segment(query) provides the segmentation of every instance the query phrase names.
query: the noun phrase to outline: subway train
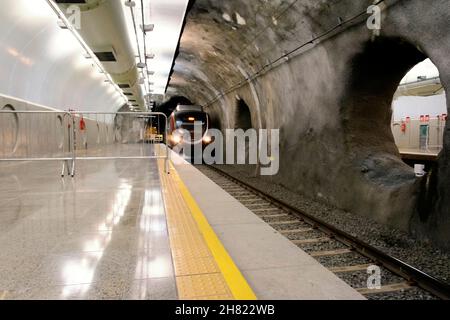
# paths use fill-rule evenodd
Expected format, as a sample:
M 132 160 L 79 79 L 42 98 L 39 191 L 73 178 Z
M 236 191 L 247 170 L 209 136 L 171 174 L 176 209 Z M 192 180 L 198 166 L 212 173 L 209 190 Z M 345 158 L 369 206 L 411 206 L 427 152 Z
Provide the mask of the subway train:
M 211 138 L 208 133 L 210 126 L 209 116 L 203 109 L 201 106 L 189 105 L 178 105 L 176 109 L 172 113 L 169 118 L 169 146 L 173 148 L 182 145 L 186 148 L 188 146 L 193 146 L 201 144 L 204 147 L 211 143 Z M 201 134 L 197 138 L 194 133 L 195 125 L 197 124 L 201 125 Z

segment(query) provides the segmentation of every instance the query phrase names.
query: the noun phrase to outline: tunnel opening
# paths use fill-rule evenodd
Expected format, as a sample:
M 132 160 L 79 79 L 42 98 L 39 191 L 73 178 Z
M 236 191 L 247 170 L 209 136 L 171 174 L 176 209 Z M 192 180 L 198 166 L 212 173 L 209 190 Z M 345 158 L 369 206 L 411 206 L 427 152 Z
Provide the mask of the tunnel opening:
M 174 96 L 157 106 L 157 107 L 154 112 L 160 112 L 165 113 L 168 117 L 175 110 L 178 105 L 192 105 L 194 104 L 191 100 L 184 96 Z
M 394 95 L 392 106 L 392 120 L 391 127 L 395 142 L 402 160 L 409 166 L 414 169 L 414 174 L 418 177 L 425 177 L 420 182 L 417 204 L 418 217 L 421 223 L 426 223 L 429 219 L 435 205 L 438 201 L 438 182 L 439 178 L 438 157 L 444 146 L 444 135 L 447 117 L 447 103 L 445 91 L 437 68 L 430 59 L 426 58 L 410 69 L 401 81 Z
M 253 128 L 251 112 L 249 107 L 243 99 L 239 98 L 238 97 L 236 105 L 235 118 L 235 129 L 242 129 L 245 131 L 249 129 Z
M 223 128 L 221 119 L 220 118 L 220 117 L 214 114 L 210 114 L 208 113 L 210 121 L 210 128 L 212 129 L 216 129 L 222 131 Z
M 391 38 L 378 38 L 377 40 L 368 42 L 360 53 L 355 56 L 351 63 L 351 69 L 350 80 L 344 100 L 344 128 L 346 135 L 347 146 L 361 154 L 373 153 L 378 151 L 398 155 L 398 150 L 395 143 L 391 128 L 392 112 L 392 102 L 401 80 L 410 69 L 427 58 L 424 54 L 413 45 L 401 39 Z
M 393 113 L 391 126 L 395 141 L 403 161 L 410 166 L 415 168 L 416 174 L 421 175 L 432 169 L 443 146 L 444 133 L 447 117 L 447 103 L 444 88 L 440 78 L 439 71 L 429 58 L 413 67 L 405 76 L 402 80 L 394 96 L 394 100 L 392 106 Z
M 238 96 L 236 96 L 236 103 L 234 117 L 234 130 L 243 130 L 245 133 L 249 130 L 254 128 L 252 120 L 252 115 L 249 107 L 245 100 Z M 249 164 L 246 169 L 253 171 L 254 164 L 250 164 L 251 157 L 250 153 L 252 141 L 251 140 L 251 134 L 247 135 L 246 133 L 245 140 L 245 154 L 244 163 Z M 234 163 L 237 163 L 238 159 L 238 146 L 236 143 L 234 146 L 234 155 L 235 153 Z
M 371 184 L 365 188 L 370 194 L 366 195 L 367 199 L 379 202 L 381 198 L 385 203 L 379 205 L 390 211 L 388 220 L 395 224 L 402 225 L 409 225 L 414 211 L 418 213 L 421 222 L 426 222 L 438 204 L 443 190 L 438 191 L 439 171 L 439 158 L 443 153 L 441 152 L 433 166 L 419 180 L 415 175 L 414 170 L 402 160 L 392 128 L 393 111 L 392 106 L 402 80 L 413 67 L 429 58 L 416 46 L 400 38 L 389 38 L 381 37 L 365 44 L 363 50 L 352 59 L 350 77 L 343 101 L 343 128 L 346 147 L 354 168 L 360 170 L 364 178 Z M 383 196 L 372 193 L 384 194 Z

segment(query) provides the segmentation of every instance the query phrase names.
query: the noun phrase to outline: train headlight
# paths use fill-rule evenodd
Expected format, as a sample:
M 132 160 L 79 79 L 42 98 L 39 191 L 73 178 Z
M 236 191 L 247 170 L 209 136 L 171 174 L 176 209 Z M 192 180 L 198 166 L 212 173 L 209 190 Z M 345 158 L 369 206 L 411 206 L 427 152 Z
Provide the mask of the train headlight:
M 203 137 L 203 142 L 208 144 L 209 143 L 213 142 L 212 141 L 212 137 L 208 135 L 207 135 Z
M 178 134 L 176 134 L 172 136 L 172 141 L 176 144 L 177 144 L 181 143 L 182 139 L 182 136 Z

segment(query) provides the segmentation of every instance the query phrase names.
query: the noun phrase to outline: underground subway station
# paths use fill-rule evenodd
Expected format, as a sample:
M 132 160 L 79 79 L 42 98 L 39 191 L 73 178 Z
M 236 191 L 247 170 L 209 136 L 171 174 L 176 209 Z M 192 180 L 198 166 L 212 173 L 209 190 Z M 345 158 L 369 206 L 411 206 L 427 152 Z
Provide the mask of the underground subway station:
M 281 301 L 294 311 L 304 301 L 374 303 L 450 300 L 450 125 L 447 120 L 450 106 L 450 4 L 448 0 L 18 0 L 1 0 L 0 27 L 0 304 L 25 301 L 84 300 L 119 303 L 142 300 L 148 303 L 170 303 L 170 319 L 241 316 L 283 319 Z

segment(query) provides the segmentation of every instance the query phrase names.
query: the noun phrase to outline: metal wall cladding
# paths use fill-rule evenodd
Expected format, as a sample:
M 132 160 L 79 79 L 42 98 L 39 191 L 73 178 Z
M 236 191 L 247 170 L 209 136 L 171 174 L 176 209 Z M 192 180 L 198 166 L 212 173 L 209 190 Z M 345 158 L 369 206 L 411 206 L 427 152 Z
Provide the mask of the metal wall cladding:
M 43 158 L 50 157 L 58 157 L 69 155 L 70 137 L 70 131 L 73 127 L 73 119 L 63 111 L 58 111 L 58 113 L 0 113 L 0 158 L 11 159 Z M 76 145 L 78 150 L 87 148 L 89 149 L 114 143 L 116 140 L 116 131 L 114 125 L 114 115 L 89 115 L 89 117 L 84 117 L 85 126 L 85 130 L 80 130 L 80 117 L 75 117 L 76 137 Z M 13 110 L 18 111 L 36 111 L 43 112 L 56 110 L 47 108 L 43 106 L 4 96 L 0 96 L 0 110 L 5 111 Z

